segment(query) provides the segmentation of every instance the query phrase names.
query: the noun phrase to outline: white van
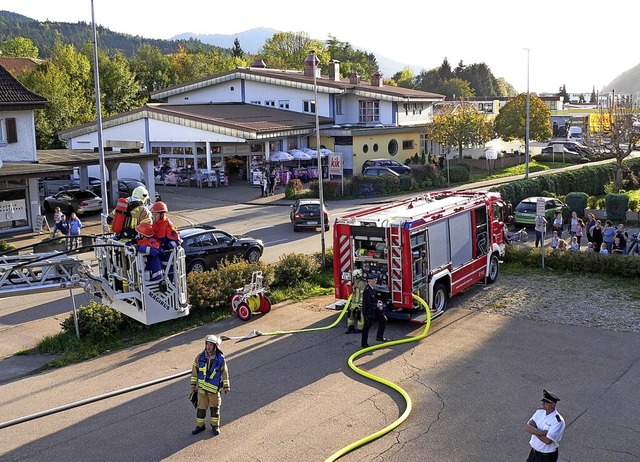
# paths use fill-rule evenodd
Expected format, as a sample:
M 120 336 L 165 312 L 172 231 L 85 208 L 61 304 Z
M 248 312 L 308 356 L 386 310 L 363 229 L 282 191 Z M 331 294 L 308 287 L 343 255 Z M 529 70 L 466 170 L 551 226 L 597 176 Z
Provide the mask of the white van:
M 580 127 L 570 127 L 567 135 L 567 139 L 572 141 L 581 142 L 582 140 L 582 128 Z

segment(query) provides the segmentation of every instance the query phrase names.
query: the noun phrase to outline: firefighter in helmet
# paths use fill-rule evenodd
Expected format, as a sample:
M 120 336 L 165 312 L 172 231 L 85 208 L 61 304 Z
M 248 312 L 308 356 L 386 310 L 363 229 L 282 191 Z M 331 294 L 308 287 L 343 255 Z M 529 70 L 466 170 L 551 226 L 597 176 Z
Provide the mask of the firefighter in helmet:
M 193 364 L 191 378 L 191 392 L 197 392 L 197 404 L 196 419 L 197 425 L 191 434 L 196 435 L 205 430 L 205 424 L 207 408 L 210 407 L 210 422 L 214 436 L 220 434 L 220 419 L 221 391 L 224 390 L 225 394 L 230 391 L 230 385 L 227 365 L 223 353 L 219 350 L 222 339 L 215 335 L 206 335 L 205 340 L 205 349 L 196 356 Z
M 364 323 L 364 319 L 362 311 L 362 306 L 363 292 L 366 286 L 362 269 L 354 269 L 352 273 L 352 297 L 347 312 L 347 329 L 346 334 L 355 333 L 361 333 Z
M 151 212 L 153 220 L 153 225 L 154 237 L 162 244 L 162 263 L 166 274 L 172 279 L 172 269 L 167 267 L 172 251 L 180 245 L 180 238 L 176 227 L 167 216 L 168 208 L 164 202 L 158 200 L 151 208 Z
M 126 199 L 126 211 L 124 211 L 124 221 L 118 229 L 114 229 L 114 215 L 117 209 L 114 209 L 110 214 L 106 222 L 112 226 L 112 230 L 115 232 L 118 239 L 133 239 L 136 235 L 135 228 L 138 224 L 146 222 L 152 224 L 152 218 L 151 213 L 148 207 L 150 203 L 150 198 L 147 189 L 143 186 L 138 186 L 132 192 L 130 197 Z
M 137 238 L 130 242 L 135 245 L 136 252 L 146 256 L 145 267 L 145 271 L 148 275 L 148 280 L 153 281 L 161 280 L 163 275 L 163 268 L 161 258 L 161 242 L 153 237 L 153 226 L 147 221 L 136 226 Z

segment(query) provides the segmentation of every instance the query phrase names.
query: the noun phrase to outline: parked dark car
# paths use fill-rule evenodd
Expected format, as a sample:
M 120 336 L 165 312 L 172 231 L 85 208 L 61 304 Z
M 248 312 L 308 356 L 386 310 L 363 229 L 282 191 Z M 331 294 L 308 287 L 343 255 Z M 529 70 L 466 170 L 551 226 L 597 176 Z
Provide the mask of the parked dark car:
M 84 214 L 94 212 L 98 212 L 102 210 L 102 198 L 91 191 L 82 189 L 70 189 L 61 191 L 54 195 L 49 196 L 44 199 L 43 204 L 46 211 L 53 212 L 56 207 L 60 207 L 61 211 L 67 214 L 74 212 L 77 214 Z
M 320 228 L 321 224 L 321 218 L 320 214 L 321 206 L 319 199 L 298 199 L 291 207 L 290 220 L 293 225 L 294 232 L 297 232 L 304 228 L 311 228 L 313 229 Z M 324 214 L 325 231 L 328 231 L 330 227 L 329 220 L 329 216 L 326 208 L 323 208 Z
M 364 170 L 362 174 L 365 176 L 381 176 L 387 174 L 399 177 L 401 175 L 388 167 L 369 167 Z
M 146 188 L 146 184 L 139 180 L 131 178 L 123 178 L 118 180 L 118 196 L 122 198 L 122 197 L 127 198 L 131 196 L 131 194 L 136 187 L 142 186 Z M 161 197 L 157 191 L 155 193 L 155 202 L 160 201 Z
M 364 174 L 365 169 L 371 167 L 386 167 L 390 169 L 399 174 L 410 174 L 411 168 L 396 161 L 391 159 L 379 158 L 381 159 L 373 159 L 367 160 L 363 163 L 362 167 L 362 171 Z
M 145 183 L 139 180 L 131 178 L 118 179 L 118 197 L 128 198 L 136 187 L 141 186 L 146 187 Z M 101 195 L 101 181 L 99 178 L 89 177 L 89 187 L 87 188 L 97 195 Z M 79 179 L 74 179 L 66 185 L 60 187 L 59 191 L 71 189 L 80 189 L 80 183 Z M 155 197 L 155 202 L 161 200 L 161 197 L 156 190 Z
M 198 227 L 180 229 L 179 232 L 186 257 L 187 272 L 200 272 L 215 268 L 222 261 L 226 259 L 231 260 L 236 257 L 246 260 L 251 263 L 257 263 L 263 254 L 264 246 L 261 240 L 245 236 L 235 236 L 218 228 Z

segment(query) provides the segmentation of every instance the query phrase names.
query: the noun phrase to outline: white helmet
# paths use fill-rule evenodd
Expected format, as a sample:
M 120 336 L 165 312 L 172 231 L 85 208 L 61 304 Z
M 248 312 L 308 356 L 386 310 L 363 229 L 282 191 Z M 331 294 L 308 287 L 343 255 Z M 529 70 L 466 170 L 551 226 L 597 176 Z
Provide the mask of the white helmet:
M 362 269 L 354 269 L 352 273 L 353 277 L 356 278 L 360 278 L 363 276 L 363 272 Z
M 138 186 L 133 190 L 131 195 L 133 199 L 140 201 L 146 204 L 150 203 L 150 199 L 148 191 L 144 186 Z
M 221 345 L 222 339 L 219 337 L 215 335 L 210 334 L 205 337 L 205 342 L 210 342 L 214 344 L 219 347 Z

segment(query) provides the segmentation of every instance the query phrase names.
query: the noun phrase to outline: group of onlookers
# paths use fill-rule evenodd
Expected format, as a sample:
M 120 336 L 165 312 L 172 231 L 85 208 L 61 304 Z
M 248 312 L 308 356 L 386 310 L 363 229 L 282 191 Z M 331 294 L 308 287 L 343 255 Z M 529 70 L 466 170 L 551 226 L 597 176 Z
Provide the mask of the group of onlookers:
M 636 232 L 629 235 L 623 224 L 614 225 L 610 220 L 606 220 L 603 227 L 602 221 L 595 218 L 594 213 L 589 213 L 586 224 L 582 219 L 577 217 L 577 213 L 573 211 L 565 232 L 563 218 L 561 212 L 557 212 L 552 223 L 552 234 L 549 247 L 559 250 L 581 251 L 584 245 L 585 252 L 597 252 L 603 254 L 626 255 L 640 255 L 640 243 Z M 542 216 L 538 216 L 535 223 L 536 237 L 536 248 L 540 243 L 548 221 Z M 563 239 L 563 233 L 567 233 L 567 239 Z M 586 236 L 586 242 L 582 241 Z
M 74 212 L 70 213 L 69 217 L 62 213 L 60 208 L 56 207 L 53 215 L 55 224 L 52 236 L 54 237 L 63 237 L 65 241 L 65 250 L 71 250 L 78 249 L 79 246 L 80 232 L 82 225 L 81 221 Z

